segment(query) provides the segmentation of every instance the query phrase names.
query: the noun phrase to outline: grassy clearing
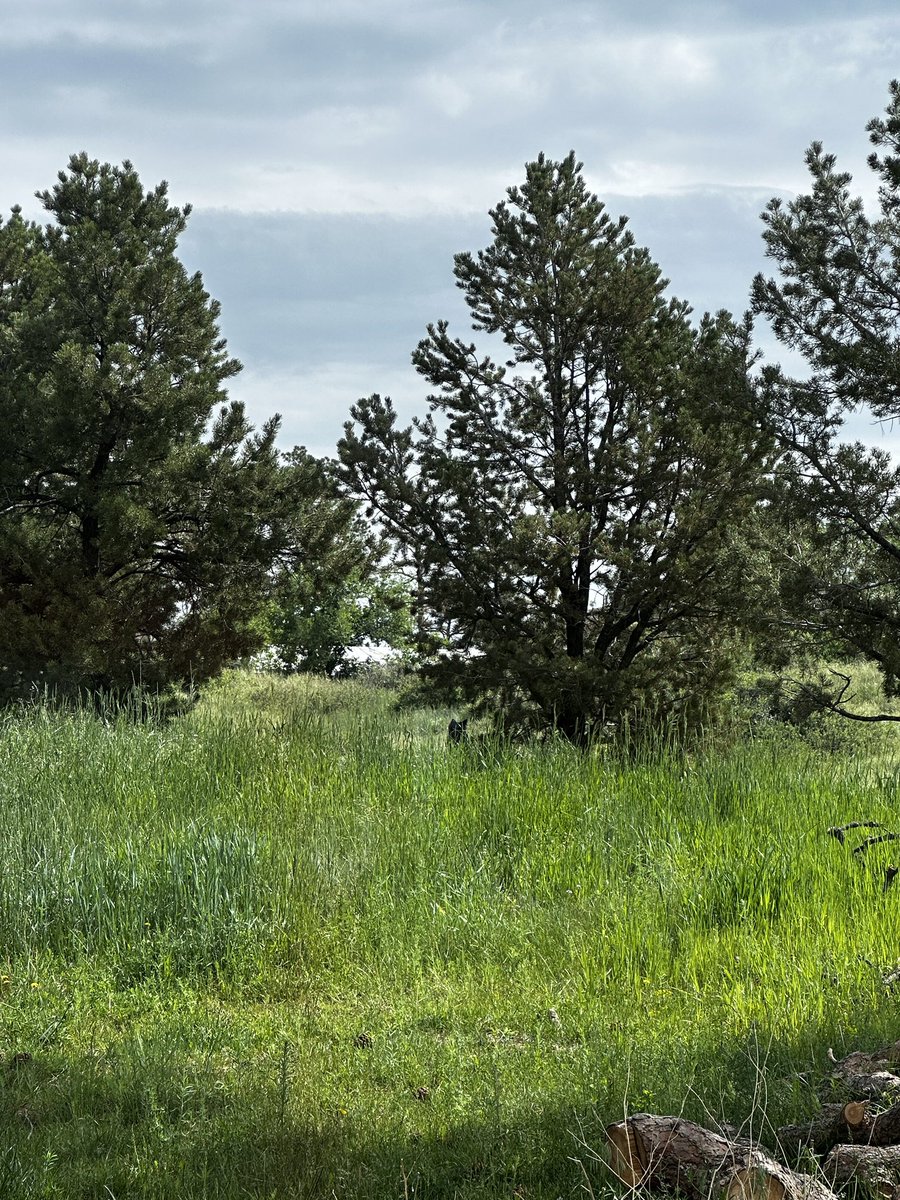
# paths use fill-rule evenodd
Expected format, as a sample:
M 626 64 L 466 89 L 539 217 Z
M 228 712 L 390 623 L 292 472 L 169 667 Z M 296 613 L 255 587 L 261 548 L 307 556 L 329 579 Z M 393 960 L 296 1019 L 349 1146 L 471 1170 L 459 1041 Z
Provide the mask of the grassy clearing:
M 867 817 L 895 824 L 900 770 L 886 744 L 864 760 L 765 741 L 687 758 L 661 753 L 637 763 L 549 748 L 447 748 L 445 713 L 391 713 L 386 694 L 359 685 L 237 677 L 214 691 L 192 715 L 162 728 L 38 710 L 4 718 L 0 730 L 0 1055 L 0 1194 L 27 1197 L 536 1197 L 602 1194 L 610 1185 L 596 1156 L 604 1124 L 628 1110 L 682 1111 L 698 1119 L 754 1120 L 758 1132 L 812 1109 L 810 1068 L 825 1067 L 824 1053 L 896 1037 L 896 999 L 880 981 L 900 956 L 900 891 L 881 892 L 890 842 L 862 863 L 823 834 L 829 825 Z

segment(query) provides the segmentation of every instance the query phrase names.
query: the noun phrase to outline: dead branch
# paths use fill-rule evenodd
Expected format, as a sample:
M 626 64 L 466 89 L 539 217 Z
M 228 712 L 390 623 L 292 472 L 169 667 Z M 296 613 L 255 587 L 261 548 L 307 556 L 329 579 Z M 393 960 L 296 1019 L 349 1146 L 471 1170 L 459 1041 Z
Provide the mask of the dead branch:
M 801 681 L 791 678 L 786 681 L 797 687 L 818 706 L 823 709 L 834 713 L 846 719 L 866 723 L 891 722 L 900 722 L 900 714 L 881 713 L 877 714 L 863 714 L 852 712 L 844 707 L 844 699 L 852 681 L 851 677 L 829 668 L 829 672 L 845 682 L 835 697 L 830 697 L 822 690 L 813 689 Z M 851 702 L 853 697 L 849 696 L 846 701 Z
M 896 840 L 900 837 L 897 833 L 890 832 L 886 832 L 882 834 L 871 836 L 855 847 L 852 852 L 854 855 L 866 853 L 872 846 L 880 844 L 887 841 Z
M 826 832 L 828 836 L 835 838 L 843 845 L 845 841 L 845 835 L 847 831 L 860 828 L 883 828 L 882 822 L 874 821 L 865 820 L 867 821 L 854 821 L 841 826 L 837 826 L 829 827 Z

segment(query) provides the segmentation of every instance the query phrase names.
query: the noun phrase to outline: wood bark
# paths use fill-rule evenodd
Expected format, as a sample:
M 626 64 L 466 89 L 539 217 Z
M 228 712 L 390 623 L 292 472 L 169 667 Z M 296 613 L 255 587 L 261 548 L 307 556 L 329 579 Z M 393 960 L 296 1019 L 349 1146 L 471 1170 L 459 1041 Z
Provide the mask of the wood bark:
M 809 1121 L 779 1128 L 776 1135 L 777 1144 L 782 1154 L 789 1158 L 795 1158 L 799 1151 L 807 1148 L 818 1154 L 824 1154 L 837 1144 L 851 1141 L 864 1125 L 869 1114 L 865 1102 L 854 1101 L 846 1104 L 836 1103 L 823 1105 L 820 1111 Z
M 871 1053 L 854 1052 L 839 1060 L 835 1060 L 833 1054 L 829 1053 L 834 1065 L 832 1080 L 838 1083 L 844 1091 L 855 1099 L 878 1099 L 886 1095 L 900 1096 L 900 1041 Z
M 610 1146 L 609 1165 L 618 1178 L 631 1189 L 641 1187 L 653 1190 L 676 1190 L 694 1200 L 702 1200 L 716 1194 L 727 1200 L 835 1200 L 834 1193 L 815 1177 L 789 1170 L 748 1140 L 723 1137 L 692 1122 L 676 1117 L 637 1114 L 622 1122 L 609 1126 L 606 1132 Z
M 900 1146 L 879 1147 L 860 1145 L 837 1145 L 831 1151 L 823 1163 L 823 1174 L 835 1187 L 842 1188 L 861 1183 L 886 1200 L 900 1200 Z

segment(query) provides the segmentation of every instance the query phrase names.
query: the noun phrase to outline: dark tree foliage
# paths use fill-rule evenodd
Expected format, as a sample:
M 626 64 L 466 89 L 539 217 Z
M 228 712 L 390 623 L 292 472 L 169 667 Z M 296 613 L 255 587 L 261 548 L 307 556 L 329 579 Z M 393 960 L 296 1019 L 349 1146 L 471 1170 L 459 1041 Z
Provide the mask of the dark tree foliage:
M 285 463 L 276 448 L 277 418 L 253 433 L 240 403 L 228 403 L 223 384 L 240 369 L 218 332 L 219 305 L 206 294 L 200 275 L 188 275 L 175 252 L 190 211 L 169 204 L 165 184 L 146 191 L 131 165 L 105 165 L 75 155 L 52 189 L 38 195 L 52 220 L 44 227 L 26 222 L 16 208 L 0 231 L 0 651 L 6 694 L 39 681 L 66 688 L 95 690 L 203 679 L 259 645 L 258 614 L 267 596 L 273 564 L 304 554 L 327 534 L 323 518 L 349 509 L 336 498 L 320 506 L 321 467 L 301 450 Z
M 430 678 L 473 701 L 488 698 L 511 712 L 518 708 L 581 743 L 600 722 L 617 721 L 637 706 L 660 716 L 714 694 L 729 676 L 745 595 L 739 529 L 753 505 L 768 446 L 751 427 L 747 356 L 748 329 L 723 314 L 692 327 L 685 303 L 666 299 L 659 269 L 587 187 L 572 154 L 560 163 L 540 157 L 526 168 L 526 180 L 491 212 L 493 242 L 479 254 L 457 254 L 454 271 L 478 332 L 501 346 L 502 361 L 451 335 L 446 322 L 430 325 L 412 360 L 432 388 L 428 415 L 401 430 L 391 401 L 375 395 L 356 404 L 339 448 L 346 483 L 369 507 L 413 574 Z
M 809 378 L 792 380 L 776 367 L 763 372 L 765 397 L 784 455 L 778 467 L 775 514 L 780 540 L 780 571 L 787 610 L 794 628 L 817 644 L 870 658 L 881 666 L 890 692 L 900 686 L 900 473 L 884 449 L 846 441 L 846 418 L 855 411 L 888 423 L 900 418 L 900 84 L 894 81 L 885 118 L 872 120 L 867 128 L 874 146 L 867 163 L 878 179 L 878 213 L 870 218 L 860 197 L 852 195 L 850 175 L 837 169 L 836 159 L 815 142 L 806 154 L 812 189 L 789 204 L 773 198 L 764 214 L 766 250 L 778 268 L 779 279 L 756 278 L 753 290 L 754 308 L 767 317 L 780 341 L 806 358 Z

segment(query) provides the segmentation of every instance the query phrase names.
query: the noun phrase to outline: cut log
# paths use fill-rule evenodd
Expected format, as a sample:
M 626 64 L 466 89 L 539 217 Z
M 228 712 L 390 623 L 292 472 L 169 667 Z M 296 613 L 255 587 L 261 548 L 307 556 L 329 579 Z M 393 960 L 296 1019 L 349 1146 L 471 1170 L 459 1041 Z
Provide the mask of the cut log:
M 629 1123 L 626 1121 L 607 1126 L 606 1135 L 610 1144 L 609 1165 L 614 1174 L 631 1189 L 639 1188 L 648 1172 L 649 1164 L 642 1159 L 642 1144 L 632 1131 Z
M 855 1131 L 862 1127 L 869 1114 L 869 1109 L 867 1101 L 852 1101 L 843 1106 L 843 1120 L 850 1129 Z
M 650 1114 L 637 1114 L 624 1121 L 609 1126 L 606 1131 L 610 1146 L 609 1164 L 615 1175 L 630 1188 L 674 1188 L 693 1196 L 707 1193 L 711 1187 L 724 1188 L 735 1168 L 745 1165 L 749 1151 L 735 1142 L 684 1119 Z
M 818 1179 L 810 1175 L 791 1171 L 774 1160 L 758 1152 L 754 1164 L 745 1168 L 740 1168 L 734 1172 L 725 1190 L 725 1200 L 823 1200 L 828 1197 L 834 1200 L 834 1193 Z
M 828 1051 L 829 1060 L 839 1069 L 846 1069 L 858 1074 L 886 1068 L 892 1065 L 900 1064 L 900 1039 L 886 1046 L 870 1052 L 862 1051 L 854 1051 L 839 1060 L 835 1058 L 833 1050 Z
M 900 1103 L 898 1103 L 871 1118 L 868 1114 L 850 1141 L 858 1144 L 862 1143 L 877 1147 L 895 1146 L 900 1144 Z
M 825 1105 L 820 1113 L 807 1124 L 780 1128 L 777 1134 L 778 1142 L 783 1154 L 790 1158 L 802 1147 L 807 1146 L 818 1154 L 825 1154 L 834 1146 L 841 1144 L 866 1145 L 876 1147 L 891 1147 L 900 1145 L 900 1102 L 877 1114 L 868 1102 L 852 1102 L 845 1105 Z
M 716 1194 L 727 1200 L 835 1200 L 834 1193 L 817 1178 L 787 1169 L 750 1141 L 724 1137 L 692 1122 L 677 1117 L 636 1114 L 625 1121 L 609 1126 L 606 1132 L 610 1146 L 609 1165 L 618 1178 L 631 1189 L 676 1190 L 695 1200 L 702 1200 Z
M 776 1132 L 777 1143 L 782 1153 L 789 1159 L 794 1159 L 800 1150 L 807 1148 L 818 1154 L 824 1154 L 837 1144 L 851 1141 L 864 1125 L 868 1114 L 867 1105 L 863 1102 L 853 1101 L 847 1104 L 835 1103 L 823 1105 L 820 1111 L 808 1122 L 782 1127 Z
M 878 1100 L 883 1098 L 890 1100 L 900 1096 L 900 1076 L 890 1071 L 878 1071 L 870 1074 L 852 1075 L 848 1074 L 838 1077 L 842 1086 L 841 1090 L 862 1100 Z
M 823 1165 L 823 1172 L 828 1180 L 837 1187 L 842 1188 L 854 1183 L 861 1183 L 886 1200 L 900 1200 L 900 1146 L 881 1147 L 854 1145 L 838 1145 L 831 1150 Z
M 835 1065 L 831 1077 L 847 1094 L 855 1099 L 878 1099 L 884 1096 L 900 1095 L 900 1041 L 871 1053 L 854 1052 L 839 1061 L 834 1058 L 833 1052 L 829 1051 L 829 1056 Z

